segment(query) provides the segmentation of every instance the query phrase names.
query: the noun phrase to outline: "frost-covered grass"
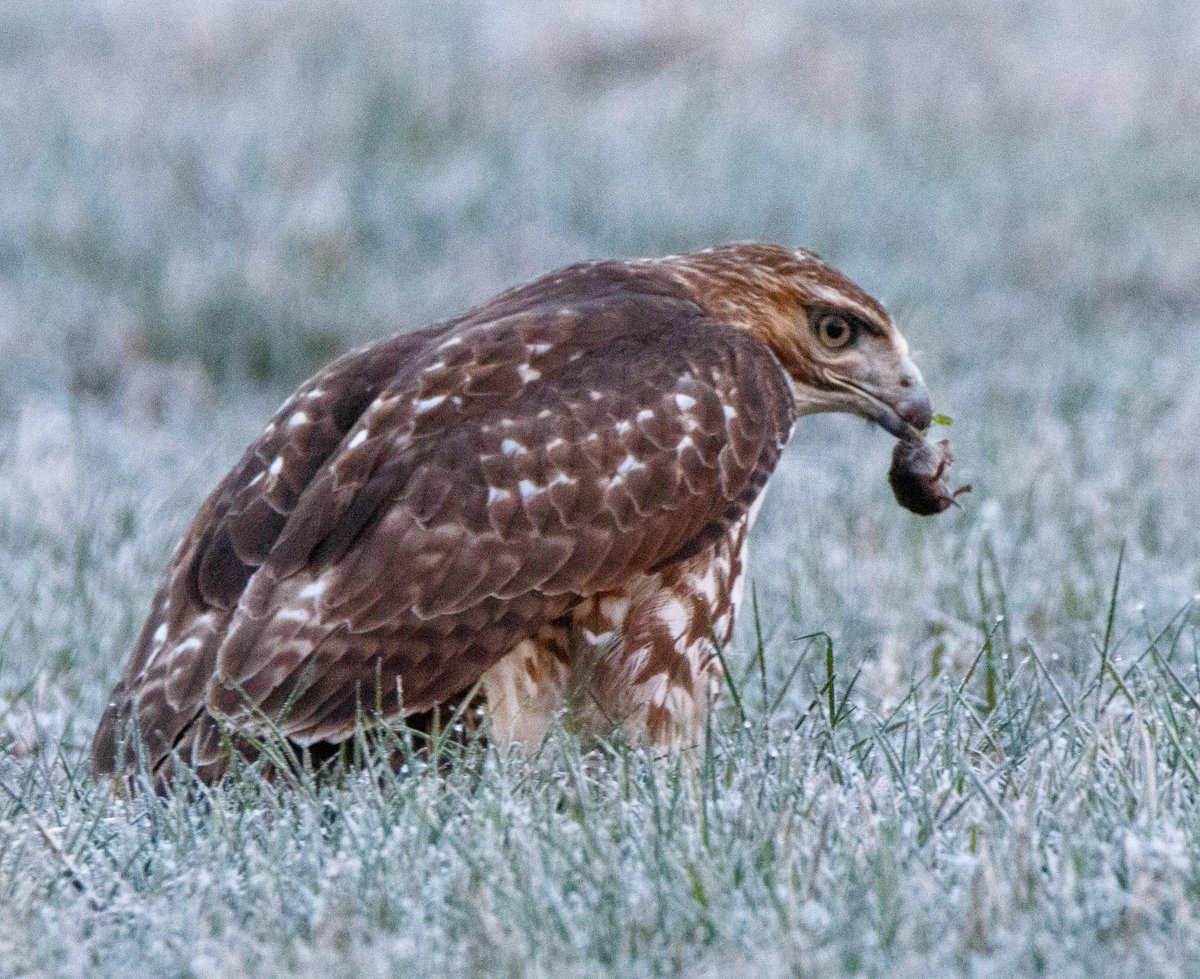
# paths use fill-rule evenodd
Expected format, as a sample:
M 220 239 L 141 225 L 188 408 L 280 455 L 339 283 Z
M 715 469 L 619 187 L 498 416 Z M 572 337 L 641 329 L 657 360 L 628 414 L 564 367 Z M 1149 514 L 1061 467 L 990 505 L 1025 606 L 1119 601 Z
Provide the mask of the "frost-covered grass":
M 1200 13 L 1192 2 L 890 3 L 782 4 L 487 2 L 73 3 L 6 5 L 0 49 L 0 975 L 536 974 L 1059 975 L 1191 975 L 1200 971 L 1200 614 L 1200 385 Z M 166 558 L 195 507 L 292 383 L 336 349 L 457 310 L 509 283 L 579 257 L 671 252 L 740 237 L 813 246 L 886 301 L 915 345 L 972 493 L 961 511 L 925 521 L 897 509 L 884 482 L 890 439 L 844 417 L 801 423 L 753 536 L 755 602 L 728 653 L 734 686 L 695 765 L 680 770 L 619 744 L 587 757 L 563 735 L 530 763 L 476 750 L 397 780 L 360 773 L 335 784 L 266 785 L 249 772 L 198 799 L 116 801 L 86 777 L 82 753 Z

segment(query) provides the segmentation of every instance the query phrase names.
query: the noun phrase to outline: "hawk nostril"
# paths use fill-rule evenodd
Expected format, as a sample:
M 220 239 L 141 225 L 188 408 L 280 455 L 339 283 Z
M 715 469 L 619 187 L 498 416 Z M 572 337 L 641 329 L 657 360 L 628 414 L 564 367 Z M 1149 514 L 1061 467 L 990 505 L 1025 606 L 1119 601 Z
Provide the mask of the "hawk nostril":
M 912 379 L 907 377 L 902 377 L 899 383 L 901 387 L 906 389 L 912 387 L 913 383 Z

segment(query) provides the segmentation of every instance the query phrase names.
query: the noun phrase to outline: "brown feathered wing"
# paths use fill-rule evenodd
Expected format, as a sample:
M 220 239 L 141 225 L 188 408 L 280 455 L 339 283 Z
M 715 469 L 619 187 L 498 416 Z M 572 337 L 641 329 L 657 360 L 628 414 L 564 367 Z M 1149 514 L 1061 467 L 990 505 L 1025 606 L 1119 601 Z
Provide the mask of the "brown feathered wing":
M 630 577 L 694 553 L 743 515 L 773 468 L 793 422 L 786 378 L 768 348 L 742 330 L 714 321 L 669 281 L 615 263 L 580 267 L 502 295 L 466 317 L 346 355 L 316 375 L 295 394 L 200 510 L 173 559 L 93 744 L 93 763 L 100 772 L 132 764 L 139 749 L 156 769 L 174 753 L 201 771 L 220 762 L 220 722 L 242 729 L 272 727 L 299 744 L 345 739 L 363 710 L 391 716 L 418 713 L 467 689 L 508 650 L 584 597 L 618 587 Z M 139 736 L 119 747 L 131 724 Z

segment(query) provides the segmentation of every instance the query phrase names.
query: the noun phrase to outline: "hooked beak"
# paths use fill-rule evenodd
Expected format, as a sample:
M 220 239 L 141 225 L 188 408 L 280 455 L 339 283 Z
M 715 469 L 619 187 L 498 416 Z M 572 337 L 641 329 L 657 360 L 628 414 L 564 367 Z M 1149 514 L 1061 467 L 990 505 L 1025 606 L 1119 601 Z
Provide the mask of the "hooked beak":
M 932 424 L 932 407 L 928 391 L 919 371 L 909 358 L 904 357 L 896 384 L 888 389 L 871 390 L 861 384 L 842 377 L 829 377 L 830 381 L 854 394 L 863 404 L 862 414 L 898 438 L 924 433 Z
M 879 399 L 884 411 L 874 419 L 897 438 L 903 438 L 915 430 L 918 434 L 923 433 L 929 428 L 932 422 L 932 407 L 928 391 L 923 382 L 919 380 L 902 390 L 901 396 L 891 402 Z

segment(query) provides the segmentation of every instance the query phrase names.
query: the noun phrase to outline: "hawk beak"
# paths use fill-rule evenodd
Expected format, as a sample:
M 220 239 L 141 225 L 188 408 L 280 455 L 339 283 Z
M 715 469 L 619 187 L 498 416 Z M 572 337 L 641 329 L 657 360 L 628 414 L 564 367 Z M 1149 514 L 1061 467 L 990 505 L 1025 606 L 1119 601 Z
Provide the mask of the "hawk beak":
M 881 391 L 874 397 L 880 410 L 875 419 L 883 427 L 897 438 L 904 438 L 914 433 L 924 433 L 932 424 L 932 406 L 927 387 L 919 370 L 907 355 L 902 359 L 895 384 L 890 391 Z
M 909 427 L 923 434 L 932 424 L 932 407 L 928 391 L 923 382 L 919 381 L 903 389 L 902 395 L 888 406 L 891 410 L 887 413 L 900 422 L 901 431 L 896 431 L 894 426 L 881 422 L 892 434 L 901 437 L 907 434 Z
M 923 389 L 919 392 L 906 392 L 904 396 L 893 403 L 889 403 L 879 398 L 870 397 L 875 410 L 871 419 L 897 438 L 905 438 L 915 434 L 922 434 L 929 428 L 932 418 L 932 409 L 927 392 Z
M 833 385 L 853 393 L 859 403 L 856 411 L 879 425 L 898 439 L 925 432 L 932 424 L 932 407 L 928 391 L 919 371 L 909 358 L 905 356 L 894 384 L 873 390 L 846 378 L 826 375 Z

